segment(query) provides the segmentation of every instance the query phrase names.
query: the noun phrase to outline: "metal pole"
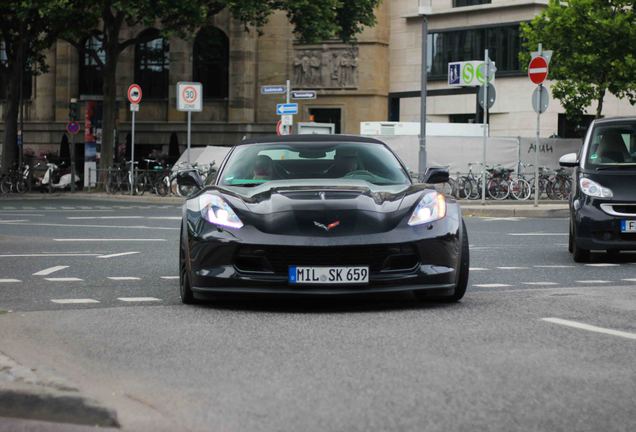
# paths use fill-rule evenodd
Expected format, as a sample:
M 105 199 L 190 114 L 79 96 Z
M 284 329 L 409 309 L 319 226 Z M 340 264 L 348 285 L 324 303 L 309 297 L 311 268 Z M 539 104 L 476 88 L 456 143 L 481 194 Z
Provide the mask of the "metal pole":
M 135 111 L 132 111 L 132 117 L 131 140 L 131 190 L 130 194 L 132 195 L 134 194 L 135 176 L 135 167 L 134 163 L 135 159 L 134 153 L 135 139 Z
M 286 80 L 286 103 L 289 104 L 291 100 L 291 84 L 290 80 Z M 292 131 L 291 130 L 292 127 L 290 126 L 285 125 L 284 127 L 285 129 L 285 133 L 286 135 L 290 135 Z
M 191 147 L 191 111 L 188 111 L 187 116 L 187 163 L 189 167 L 191 163 L 190 155 Z
M 483 87 L 484 91 L 483 110 L 484 114 L 483 121 L 483 141 L 482 170 L 482 181 L 481 204 L 485 206 L 486 196 L 486 169 L 487 149 L 488 127 L 488 84 L 489 62 L 488 48 L 487 50 L 486 48 L 484 56 L 485 57 L 484 62 L 484 82 Z
M 427 166 L 426 133 L 427 106 L 426 102 L 427 92 L 427 60 L 428 24 L 428 20 L 426 16 L 422 14 L 421 55 L 421 88 L 420 127 L 419 151 L 418 164 L 419 178 L 421 182 L 426 172 Z
M 539 168 L 538 163 L 539 159 L 538 157 L 540 141 L 540 112 L 542 84 L 538 85 L 539 91 L 539 108 L 537 114 L 537 128 L 536 133 L 535 156 L 535 186 L 534 207 L 538 207 L 539 203 L 539 196 L 541 192 L 539 189 Z M 542 56 L 542 45 L 543 44 L 539 43 L 538 48 L 539 56 Z
M 76 173 L 75 162 L 75 134 L 71 134 L 71 144 L 70 155 L 71 159 L 70 163 L 71 167 L 71 193 L 75 193 L 75 177 Z

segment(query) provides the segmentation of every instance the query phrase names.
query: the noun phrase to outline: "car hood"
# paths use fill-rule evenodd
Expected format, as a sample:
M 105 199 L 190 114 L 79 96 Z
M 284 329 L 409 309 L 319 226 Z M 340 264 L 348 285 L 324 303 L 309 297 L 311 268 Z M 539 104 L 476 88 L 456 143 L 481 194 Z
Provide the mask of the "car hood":
M 272 181 L 252 188 L 236 187 L 213 187 L 209 189 L 221 193 L 235 210 L 245 225 L 250 225 L 266 233 L 275 234 L 315 236 L 336 236 L 368 234 L 386 232 L 395 228 L 413 209 L 426 189 L 424 185 L 400 185 L 380 186 L 357 180 L 335 180 Z
M 612 201 L 631 202 L 636 202 L 636 167 L 632 167 L 628 169 L 626 168 L 599 171 L 593 170 L 584 171 L 582 175 L 598 183 L 602 186 L 610 189 L 613 193 Z

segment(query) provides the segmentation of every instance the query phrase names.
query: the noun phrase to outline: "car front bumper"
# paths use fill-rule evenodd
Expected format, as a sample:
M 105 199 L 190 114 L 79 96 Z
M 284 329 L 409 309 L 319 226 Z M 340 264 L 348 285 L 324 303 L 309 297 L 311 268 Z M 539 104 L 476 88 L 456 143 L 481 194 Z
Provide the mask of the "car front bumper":
M 585 197 L 579 200 L 579 208 L 573 207 L 573 219 L 575 222 L 576 243 L 578 247 L 587 250 L 636 250 L 636 233 L 621 233 L 621 221 L 626 220 L 636 220 L 636 214 L 632 215 L 617 216 L 609 214 L 601 208 L 602 204 L 613 204 L 612 202 L 602 201 L 588 197 Z

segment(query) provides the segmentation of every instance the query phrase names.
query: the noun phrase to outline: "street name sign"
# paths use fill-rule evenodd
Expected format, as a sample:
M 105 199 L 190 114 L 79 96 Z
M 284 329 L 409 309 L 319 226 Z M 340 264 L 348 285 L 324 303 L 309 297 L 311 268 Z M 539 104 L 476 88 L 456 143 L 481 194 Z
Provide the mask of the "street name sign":
M 131 104 L 138 104 L 141 102 L 142 98 L 142 92 L 141 87 L 137 84 L 131 84 L 128 89 L 127 95 L 128 99 Z
M 292 91 L 291 94 L 291 98 L 297 100 L 308 100 L 317 99 L 317 92 L 315 91 Z
M 483 85 L 486 79 L 485 62 L 483 61 L 474 61 L 454 62 L 448 63 L 448 85 L 453 86 L 479 86 Z M 488 81 L 490 83 L 494 83 L 495 79 L 495 74 L 497 70 L 496 66 L 494 62 L 489 62 Z
M 277 104 L 276 113 L 278 115 L 294 115 L 298 113 L 298 104 L 296 103 L 288 103 L 284 104 Z
M 177 110 L 185 112 L 198 112 L 202 111 L 202 84 L 198 82 L 177 82 Z
M 266 86 L 261 86 L 261 93 L 262 95 L 266 95 L 285 94 L 287 91 L 287 87 L 284 85 L 264 85 Z
M 542 56 L 537 56 L 530 61 L 528 68 L 528 75 L 530 79 L 533 83 L 538 85 L 544 82 L 548 75 L 548 62 L 546 58 Z

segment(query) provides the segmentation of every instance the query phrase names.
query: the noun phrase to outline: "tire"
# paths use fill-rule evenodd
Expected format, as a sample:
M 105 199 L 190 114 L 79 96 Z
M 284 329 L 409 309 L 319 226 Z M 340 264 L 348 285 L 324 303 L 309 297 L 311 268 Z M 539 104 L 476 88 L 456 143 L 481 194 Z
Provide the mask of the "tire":
M 460 263 L 458 269 L 458 280 L 453 294 L 448 296 L 433 296 L 427 295 L 426 291 L 414 291 L 413 294 L 418 300 L 428 302 L 451 303 L 457 302 L 463 298 L 466 292 L 468 283 L 469 276 L 470 256 L 468 235 L 464 221 L 462 219 L 462 233 Z
M 517 200 L 526 200 L 530 198 L 531 192 L 531 188 L 529 183 L 525 180 L 521 178 L 514 178 L 510 183 L 510 192 L 513 197 Z
M 571 244 L 573 259 L 576 263 L 586 263 L 590 261 L 591 254 L 589 250 L 583 249 L 579 247 L 576 243 L 576 232 L 573 228 L 572 233 L 572 239 Z
M 138 177 L 135 181 L 135 187 L 134 194 L 137 195 L 142 196 L 145 192 L 146 185 L 145 178 L 143 177 Z
M 487 184 L 487 192 L 490 197 L 496 200 L 503 200 L 507 198 L 510 193 L 510 188 L 506 180 L 498 178 L 496 179 L 491 179 Z
M 156 190 L 158 195 L 163 196 L 167 196 L 169 191 L 167 186 L 163 178 L 156 183 Z
M 193 294 L 191 289 L 190 272 L 188 269 L 186 258 L 187 253 L 186 252 L 184 242 L 184 237 L 183 224 L 181 227 L 181 234 L 179 256 L 179 273 L 180 293 L 180 297 L 183 304 L 194 304 L 198 303 Z
M 11 182 L 7 177 L 0 179 L 0 192 L 3 194 L 7 194 L 11 192 L 12 186 Z

